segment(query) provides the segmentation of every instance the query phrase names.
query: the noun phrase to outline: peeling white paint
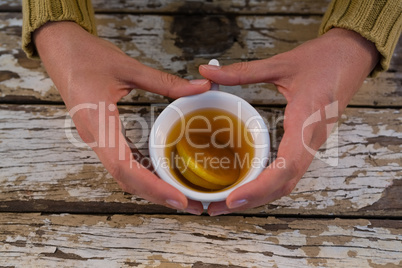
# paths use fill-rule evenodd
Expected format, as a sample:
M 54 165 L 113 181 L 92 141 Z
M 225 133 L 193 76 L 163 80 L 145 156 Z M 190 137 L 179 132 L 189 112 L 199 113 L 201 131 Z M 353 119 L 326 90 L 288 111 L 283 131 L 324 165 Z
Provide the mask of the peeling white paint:
M 11 18 L 6 21 L 7 22 L 5 26 L 18 26 L 22 27 L 22 19 L 18 18 Z
M 70 197 L 75 197 L 75 198 L 79 197 L 82 201 L 89 201 L 94 199 L 95 198 L 103 198 L 107 197 L 111 195 L 111 192 L 104 189 L 98 189 L 100 188 L 95 189 L 92 187 L 87 187 L 75 186 L 77 187 L 73 188 L 66 189 Z M 86 197 L 88 198 L 81 198 L 83 197 L 87 196 Z
M 302 17 L 293 17 L 289 19 L 289 23 L 294 24 L 300 25 L 300 24 L 304 25 L 315 24 L 320 24 L 321 22 L 321 20 L 313 17 L 306 18 Z
M 35 92 L 39 92 L 43 97 L 54 85 L 51 79 L 45 75 L 45 73 L 37 71 L 29 70 L 20 66 L 19 65 L 16 58 L 9 54 L 5 54 L 0 56 L 0 69 L 13 72 L 18 74 L 21 78 L 14 78 L 3 81 L 2 82 L 3 85 L 9 88 L 13 88 L 17 90 L 18 88 L 29 89 L 35 89 Z

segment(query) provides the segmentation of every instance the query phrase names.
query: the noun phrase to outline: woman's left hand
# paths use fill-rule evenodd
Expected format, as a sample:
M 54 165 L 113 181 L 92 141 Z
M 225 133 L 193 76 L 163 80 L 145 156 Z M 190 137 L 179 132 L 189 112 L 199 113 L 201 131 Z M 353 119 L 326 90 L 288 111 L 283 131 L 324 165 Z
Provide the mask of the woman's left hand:
M 291 193 L 294 188 L 306 171 L 314 158 L 314 154 L 327 139 L 329 135 L 328 126 L 333 126 L 353 96 L 361 86 L 364 80 L 378 62 L 379 54 L 373 44 L 355 32 L 335 27 L 322 36 L 306 43 L 290 51 L 280 54 L 268 59 L 234 64 L 222 67 L 202 65 L 199 70 L 204 77 L 221 85 L 237 85 L 257 83 L 274 83 L 287 100 L 284 124 L 285 131 L 279 147 L 276 160 L 259 175 L 256 179 L 233 191 L 225 201 L 211 204 L 208 209 L 210 215 L 225 214 L 252 208 L 266 204 Z

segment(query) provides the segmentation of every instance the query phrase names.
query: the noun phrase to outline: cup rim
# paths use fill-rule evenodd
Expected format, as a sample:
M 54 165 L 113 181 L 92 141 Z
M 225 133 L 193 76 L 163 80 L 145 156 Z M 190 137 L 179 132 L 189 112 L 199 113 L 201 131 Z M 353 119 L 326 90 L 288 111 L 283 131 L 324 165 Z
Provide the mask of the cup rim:
M 190 199 L 205 202 L 216 202 L 225 200 L 231 192 L 248 182 L 253 180 L 260 174 L 267 164 L 270 147 L 270 140 L 268 130 L 261 116 L 256 109 L 243 99 L 235 95 L 226 92 L 218 91 L 208 91 L 195 95 L 182 97 L 174 101 L 165 108 L 156 119 L 151 129 L 149 141 L 149 152 L 151 161 L 157 175 L 162 179 L 180 191 L 187 197 Z M 241 102 L 242 108 L 247 110 L 251 117 L 256 117 L 255 121 L 258 121 L 258 125 L 265 135 L 261 135 L 261 143 L 268 145 L 261 148 L 255 149 L 255 157 L 262 159 L 262 164 L 257 168 L 253 167 L 242 181 L 231 187 L 215 192 L 200 192 L 186 187 L 177 181 L 170 173 L 170 169 L 164 168 L 158 163 L 158 157 L 163 157 L 163 150 L 151 146 L 157 137 L 157 132 L 160 131 L 159 126 L 170 117 L 169 113 L 172 112 L 167 108 L 170 106 L 180 107 L 187 104 L 192 101 L 201 102 L 203 100 L 199 98 L 218 98 L 220 97 L 225 98 L 225 101 L 237 101 Z M 210 106 L 206 105 L 204 108 L 220 108 L 222 107 Z M 178 117 L 170 123 L 172 125 L 181 117 Z M 194 111 L 202 108 L 196 108 L 189 111 Z

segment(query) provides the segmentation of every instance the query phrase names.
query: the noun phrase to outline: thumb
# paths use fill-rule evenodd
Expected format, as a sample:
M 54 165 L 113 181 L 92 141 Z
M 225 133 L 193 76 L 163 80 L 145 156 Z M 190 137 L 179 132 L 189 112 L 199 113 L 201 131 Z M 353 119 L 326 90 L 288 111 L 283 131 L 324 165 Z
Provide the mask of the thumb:
M 130 87 L 138 88 L 162 95 L 175 99 L 183 96 L 201 93 L 210 89 L 211 83 L 207 79 L 187 80 L 171 74 L 152 68 L 141 63 L 134 59 L 130 59 L 128 66 L 125 70 L 119 73 L 122 80 L 129 84 Z
M 230 86 L 234 85 L 238 85 L 258 83 L 275 83 L 279 79 L 281 75 L 280 68 L 281 64 L 275 60 L 275 57 L 272 58 L 247 62 L 242 62 L 236 63 L 226 66 L 202 65 L 198 68 L 201 75 L 210 80 L 216 83 Z

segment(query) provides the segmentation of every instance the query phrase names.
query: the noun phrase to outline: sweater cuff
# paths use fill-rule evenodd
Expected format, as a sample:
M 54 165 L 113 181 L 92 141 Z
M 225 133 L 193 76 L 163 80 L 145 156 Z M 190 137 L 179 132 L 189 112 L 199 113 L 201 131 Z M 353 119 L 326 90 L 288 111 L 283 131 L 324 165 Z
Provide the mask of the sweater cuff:
M 320 36 L 332 28 L 337 27 L 355 31 L 368 40 L 374 43 L 378 51 L 381 55 L 381 59 L 370 75 L 372 77 L 376 76 L 379 72 L 386 71 L 389 67 L 393 52 L 395 48 L 401 33 L 402 23 L 402 6 L 400 0 L 333 0 L 329 6 L 324 16 L 319 32 Z
M 93 8 L 90 0 L 23 0 L 23 16 L 22 39 L 22 48 L 29 58 L 38 58 L 39 56 L 32 38 L 32 35 L 35 30 L 39 28 L 47 22 L 52 21 L 74 21 L 87 31 L 92 34 L 96 35 L 96 28 Z

